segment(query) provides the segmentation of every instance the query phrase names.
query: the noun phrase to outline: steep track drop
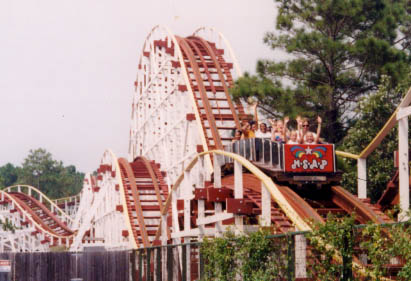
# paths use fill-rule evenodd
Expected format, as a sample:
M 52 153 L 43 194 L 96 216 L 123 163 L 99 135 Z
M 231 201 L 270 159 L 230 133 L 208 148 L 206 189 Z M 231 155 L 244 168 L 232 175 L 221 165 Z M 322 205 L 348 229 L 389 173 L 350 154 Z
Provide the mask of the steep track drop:
M 167 185 L 165 184 L 157 165 L 144 159 L 146 158 L 141 157 L 130 163 L 123 158 L 119 159 L 122 180 L 125 190 L 127 210 L 130 221 L 132 229 L 132 237 L 139 247 L 147 247 L 151 246 L 156 236 L 156 232 L 160 225 L 161 217 L 160 211 L 168 195 Z M 169 229 L 167 234 L 170 235 Z
M 206 136 L 207 146 L 206 150 L 218 149 L 222 149 L 224 144 L 231 141 L 231 138 L 227 138 L 222 137 L 220 131 L 227 130 L 240 129 L 240 123 L 237 112 L 243 115 L 244 111 L 241 104 L 233 104 L 227 89 L 233 85 L 233 81 L 230 70 L 233 66 L 225 61 L 222 56 L 223 50 L 216 49 L 215 44 L 209 42 L 199 37 L 192 36 L 185 38 L 176 36 L 177 40 L 182 51 L 185 67 L 189 77 L 190 84 L 198 110 L 204 134 Z

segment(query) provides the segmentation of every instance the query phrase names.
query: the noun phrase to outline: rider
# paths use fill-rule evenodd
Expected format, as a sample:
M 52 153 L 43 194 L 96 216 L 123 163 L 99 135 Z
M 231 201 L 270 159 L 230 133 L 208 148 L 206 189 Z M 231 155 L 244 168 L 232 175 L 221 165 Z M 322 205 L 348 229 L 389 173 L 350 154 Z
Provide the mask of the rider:
M 317 119 L 317 123 L 318 123 L 317 127 L 317 131 L 316 133 L 309 131 L 309 128 L 310 124 L 308 118 L 304 118 L 302 119 L 298 117 L 297 116 L 297 121 L 299 125 L 300 143 L 309 144 L 317 144 L 319 140 L 319 138 L 321 131 L 321 126 L 322 120 L 320 116 L 318 116 Z
M 254 112 L 254 119 L 256 124 L 255 137 L 258 138 L 271 138 L 271 133 L 267 128 L 267 124 L 262 122 L 259 124 L 257 108 L 258 104 L 258 102 L 257 102 L 253 104 Z

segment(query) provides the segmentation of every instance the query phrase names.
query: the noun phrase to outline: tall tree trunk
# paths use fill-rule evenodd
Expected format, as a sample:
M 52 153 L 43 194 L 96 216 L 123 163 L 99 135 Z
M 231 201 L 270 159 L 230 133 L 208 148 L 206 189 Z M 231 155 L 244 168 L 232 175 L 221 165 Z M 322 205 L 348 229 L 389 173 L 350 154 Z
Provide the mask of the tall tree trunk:
M 330 110 L 326 111 L 325 116 L 325 120 L 323 120 L 325 124 L 324 128 L 321 135 L 326 137 L 326 141 L 330 142 L 331 143 L 337 143 L 341 141 L 342 134 L 341 127 L 338 120 L 338 110 L 335 108 L 331 108 Z

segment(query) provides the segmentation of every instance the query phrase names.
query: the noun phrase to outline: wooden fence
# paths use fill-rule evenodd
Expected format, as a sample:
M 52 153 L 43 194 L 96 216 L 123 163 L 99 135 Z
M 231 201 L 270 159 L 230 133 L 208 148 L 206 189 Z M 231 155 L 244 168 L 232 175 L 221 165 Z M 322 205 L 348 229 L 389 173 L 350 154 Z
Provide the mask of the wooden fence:
M 68 252 L 21 253 L 0 253 L 0 259 L 12 260 L 12 267 L 11 280 L 22 281 L 69 281 L 75 278 L 81 278 L 85 281 L 127 281 L 131 280 L 130 265 L 130 256 L 131 252 L 127 251 L 121 251 L 113 252 L 80 252 L 76 253 Z

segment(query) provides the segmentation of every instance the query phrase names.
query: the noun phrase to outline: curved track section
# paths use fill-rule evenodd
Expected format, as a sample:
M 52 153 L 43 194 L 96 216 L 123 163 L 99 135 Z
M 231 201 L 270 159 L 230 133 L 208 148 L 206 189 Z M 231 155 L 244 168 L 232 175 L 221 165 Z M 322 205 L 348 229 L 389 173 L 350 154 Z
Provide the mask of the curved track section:
M 223 229 L 225 225 L 234 219 L 239 218 L 246 213 L 250 216 L 268 213 L 274 220 L 283 221 L 283 226 L 279 223 L 278 228 L 283 232 L 294 230 L 311 230 L 307 221 L 286 198 L 275 183 L 253 164 L 239 155 L 224 151 L 216 150 L 198 154 L 174 183 L 171 194 L 168 198 L 161 214 L 166 216 L 169 206 L 173 211 L 173 215 L 179 213 L 180 221 L 173 216 L 173 238 L 196 238 L 203 235 L 215 235 Z M 234 162 L 238 166 L 233 177 L 235 182 L 243 178 L 242 167 L 248 170 L 253 176 L 246 176 L 251 180 L 240 184 L 241 193 L 238 189 L 238 184 L 234 183 L 234 194 L 227 193 L 227 186 L 231 184 L 229 179 L 221 179 L 220 165 Z M 214 166 L 214 182 L 208 184 L 206 179 L 210 176 L 204 168 L 205 156 L 208 154 L 212 154 L 216 162 Z M 230 199 L 243 199 L 247 199 L 238 205 L 241 211 L 229 210 Z M 268 204 L 263 205 L 261 195 L 261 187 L 268 191 Z M 179 199 L 184 202 L 183 212 L 179 212 L 178 203 Z M 245 224 L 236 220 L 235 226 L 242 230 Z M 212 209 L 207 209 L 207 203 L 215 204 Z M 258 207 L 255 214 L 252 210 L 255 204 Z M 258 221 L 254 221 L 254 227 L 258 227 Z M 276 218 L 276 215 L 281 216 L 282 219 Z M 197 164 L 200 169 L 194 169 Z M 219 202 L 227 203 L 221 206 Z M 194 205 L 190 201 L 197 201 Z
M 367 201 L 363 201 L 354 196 L 349 192 L 343 188 L 339 186 L 331 186 L 332 196 L 332 202 L 341 208 L 349 214 L 355 212 L 357 219 L 360 223 L 365 224 L 369 222 L 377 223 L 377 224 L 393 222 L 390 218 L 381 211 L 378 207 L 371 204 Z
M 159 169 L 159 165 L 142 157 L 138 157 L 132 163 L 123 158 L 118 158 L 108 149 L 104 154 L 95 180 L 91 176 L 85 183 L 90 183 L 81 195 L 82 199 L 74 225 L 78 226 L 78 231 L 70 250 L 79 250 L 87 246 L 104 246 L 107 250 L 124 249 L 134 249 L 142 247 L 148 247 L 155 243 L 156 232 L 159 227 L 161 219 L 160 211 L 168 195 L 168 188 L 164 181 L 163 174 Z M 167 237 L 170 237 L 170 230 L 165 228 Z
M 1 213 L 0 217 L 2 222 L 6 228 L 10 228 L 14 230 L 6 233 L 2 233 L 1 242 L 1 248 L 10 250 L 23 251 L 42 251 L 46 250 L 50 247 L 63 245 L 68 246 L 74 238 L 74 232 L 68 227 L 66 222 L 61 220 L 56 212 L 56 206 L 51 204 L 51 211 L 44 203 L 42 196 L 38 201 L 34 196 L 21 192 L 10 191 L 8 192 L 1 190 L 0 195 Z M 35 188 L 24 186 L 32 190 Z M 48 198 L 46 202 L 51 202 Z
M 15 186 L 5 187 L 4 191 L 10 194 L 17 194 L 17 198 L 25 198 L 24 201 L 28 202 L 32 199 L 40 204 L 42 208 L 56 216 L 58 220 L 62 222 L 69 227 L 72 227 L 73 220 L 68 214 L 55 203 L 54 200 L 49 199 L 46 195 L 36 188 L 32 186 L 28 185 L 13 185 Z
M 132 232 L 132 238 L 139 247 L 150 247 L 155 239 L 156 232 L 160 224 L 161 218 L 160 212 L 168 195 L 168 189 L 156 164 L 147 160 L 143 157 L 139 157 L 134 162 L 130 163 L 123 158 L 119 160 L 120 170 L 124 188 L 125 199 L 127 207 L 127 212 Z M 168 236 L 171 234 L 168 230 Z
M 231 71 L 233 64 L 228 61 L 231 56 L 227 56 L 222 49 L 218 49 L 215 44 L 197 36 L 192 36 L 185 38 L 174 36 L 168 28 L 158 26 L 153 29 L 147 38 L 139 61 L 135 92 L 132 109 L 132 122 L 130 134 L 129 159 L 131 161 L 138 156 L 143 156 L 149 159 L 155 159 L 166 173 L 166 183 L 172 184 L 194 156 L 199 152 L 219 148 L 231 141 L 232 130 L 239 127 L 239 115 L 244 113 L 242 105 L 233 103 L 227 90 L 232 84 L 235 77 Z M 212 169 L 211 159 L 207 156 L 207 168 Z
M 313 208 L 287 186 L 279 186 L 278 189 L 298 214 L 302 218 L 307 221 L 323 222 L 323 220 Z M 243 174 L 244 194 L 245 199 L 253 204 L 257 214 L 261 214 L 262 206 L 261 185 L 261 181 L 253 174 L 245 173 L 247 174 Z M 295 229 L 292 222 L 286 215 L 274 200 L 271 203 L 271 222 L 274 227 L 274 233 L 284 233 L 296 230 Z M 234 190 L 234 175 L 230 175 L 222 178 L 222 185 L 231 189 Z
M 75 251 L 83 249 L 83 247 L 98 246 L 103 246 L 109 250 L 131 249 L 136 247 L 128 237 L 128 233 L 130 233 L 131 229 L 127 213 L 122 211 L 127 210 L 127 205 L 124 201 L 124 188 L 120 170 L 120 166 L 117 157 L 110 150 L 106 150 L 103 156 L 95 177 L 91 176 L 85 180 L 85 185 L 86 189 L 82 193 L 82 201 L 79 207 L 78 215 L 75 220 L 75 225 L 78 226 L 77 233 L 70 250 Z

